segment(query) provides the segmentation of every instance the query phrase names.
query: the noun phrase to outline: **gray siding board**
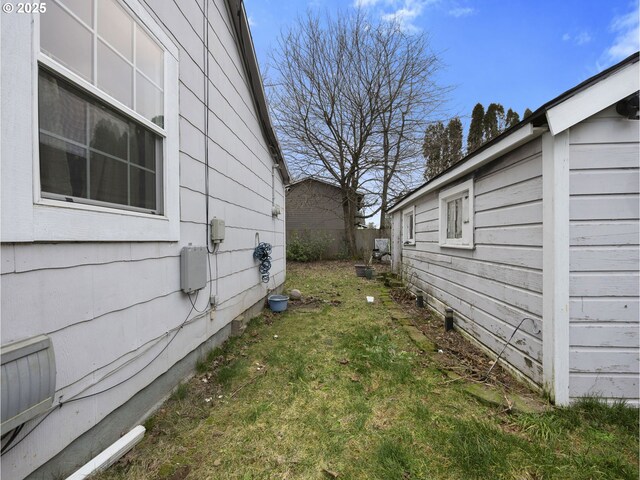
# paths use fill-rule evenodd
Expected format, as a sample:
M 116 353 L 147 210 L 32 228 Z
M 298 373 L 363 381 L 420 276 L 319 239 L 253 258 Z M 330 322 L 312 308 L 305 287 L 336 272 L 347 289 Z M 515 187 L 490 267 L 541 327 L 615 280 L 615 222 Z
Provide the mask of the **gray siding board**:
M 570 172 L 570 195 L 576 195 L 585 194 L 589 195 L 598 194 L 616 194 L 639 193 L 640 189 L 640 177 L 637 169 L 622 169 L 578 170 Z
M 404 255 L 416 262 L 427 264 L 441 265 L 454 270 L 475 275 L 482 278 L 489 278 L 513 286 L 529 290 L 536 293 L 542 293 L 542 274 L 539 270 L 518 267 L 514 265 L 494 262 L 482 259 L 462 257 L 422 251 L 413 250 L 411 251 L 405 250 Z
M 605 375 L 588 373 L 576 373 L 571 374 L 571 381 L 569 385 L 569 393 L 572 398 L 576 398 L 587 395 L 590 396 L 598 396 L 613 399 L 622 399 L 627 400 L 634 398 L 629 395 L 639 391 L 639 377 L 637 373 L 628 374 L 624 374 L 609 372 Z
M 577 145 L 573 144 L 571 147 L 571 170 L 574 173 L 580 170 L 591 169 L 601 169 L 604 162 L 610 168 L 638 168 L 638 148 L 636 144 L 632 143 L 613 144 L 605 143 L 603 144 L 593 144 Z
M 640 285 L 637 271 L 633 272 L 571 272 L 570 277 L 570 297 L 630 297 L 637 296 Z
M 570 268 L 571 272 L 581 272 L 602 271 L 606 272 L 625 271 L 634 271 L 640 260 L 640 252 L 637 246 L 582 246 L 580 247 L 571 247 L 570 252 Z
M 613 347 L 632 348 L 637 347 L 639 340 L 639 331 L 636 325 L 632 323 L 606 323 L 602 322 L 580 323 L 573 321 L 570 328 L 570 344 L 574 346 L 591 347 Z
M 514 225 L 519 225 L 542 224 L 542 200 L 536 200 L 529 203 L 505 207 L 498 209 L 476 213 L 475 218 L 475 228 L 482 227 Z
M 639 373 L 638 364 L 640 360 L 637 347 L 632 347 L 627 349 L 618 345 L 613 348 L 606 348 L 602 346 L 595 347 L 574 347 L 570 349 L 570 362 L 572 366 L 572 372 L 581 373 Z
M 462 287 L 470 285 L 474 285 L 473 292 L 484 296 L 496 301 L 502 301 L 502 299 L 509 299 L 510 305 L 519 309 L 524 312 L 537 316 L 542 316 L 541 307 L 540 294 L 527 289 L 519 288 L 509 284 L 502 280 L 493 280 L 494 277 L 498 278 L 501 275 L 496 275 L 492 277 L 474 274 L 454 269 L 450 265 L 444 266 L 430 261 L 424 273 L 433 275 L 451 282 Z M 409 254 L 406 253 L 406 259 L 416 259 Z M 497 269 L 493 269 L 494 275 Z
M 542 247 L 542 225 L 524 225 L 500 227 L 490 227 L 476 228 L 475 233 L 475 239 L 476 245 L 484 244 L 489 245 L 514 245 L 525 246 Z
M 583 122 L 571 128 L 570 139 L 571 145 L 598 144 L 626 144 L 640 141 L 638 127 L 636 122 L 623 119 L 620 115 L 616 118 L 598 118 L 596 114 L 591 121 Z
M 636 194 L 626 194 L 624 195 L 590 195 L 572 196 L 570 199 L 570 216 L 572 220 L 633 220 L 638 219 L 640 212 L 640 197 Z
M 433 204 L 429 204 L 427 209 L 421 209 L 416 205 L 416 223 L 420 223 L 439 219 L 438 218 L 438 210 L 437 203 L 434 208 Z
M 453 257 L 485 260 L 493 263 L 517 266 L 527 268 L 538 270 L 542 269 L 541 249 L 536 247 L 512 245 L 476 245 L 473 251 L 441 247 L 436 243 L 424 242 L 412 247 L 405 247 L 405 252 L 412 250 L 435 253 L 439 253 Z
M 639 326 L 639 264 L 640 260 L 638 220 L 639 216 L 639 137 L 637 123 L 625 120 L 610 108 L 571 128 L 570 134 L 570 394 L 572 398 L 596 394 L 611 398 L 625 398 L 633 402 L 638 402 Z
M 542 177 L 541 176 L 518 183 L 510 185 L 497 190 L 482 194 L 476 194 L 475 205 L 475 209 L 476 213 L 497 208 L 512 206 L 515 202 L 522 203 L 526 203 L 539 200 L 542 196 Z
M 572 221 L 570 225 L 570 242 L 571 246 L 593 246 L 638 245 L 640 240 L 640 223 L 637 221 L 626 221 L 604 220 L 602 221 Z
M 527 158 L 521 159 L 516 163 L 504 168 L 503 170 L 493 171 L 489 174 L 485 173 L 477 180 L 475 188 L 477 188 L 476 194 L 480 195 L 494 191 L 502 191 L 505 186 L 504 174 L 509 176 L 508 185 L 518 184 L 541 176 L 541 155 L 539 151 Z
M 14 272 L 16 267 L 15 264 L 15 257 L 14 246 L 10 244 L 2 244 L 0 247 L 0 274 L 10 273 Z
M 628 322 L 636 325 L 640 316 L 640 300 L 634 296 L 629 297 L 574 297 L 570 299 L 570 316 L 572 324 L 575 322 Z
M 521 146 L 515 150 L 506 154 L 496 162 L 492 162 L 480 169 L 477 176 L 485 179 L 484 182 L 490 182 L 489 178 L 494 174 L 498 174 L 498 177 L 508 177 L 507 184 L 516 183 L 525 179 L 540 175 L 540 171 L 526 164 L 535 164 L 541 159 L 542 143 L 540 137 Z M 496 179 L 491 189 L 499 189 L 502 182 Z M 523 172 L 527 172 L 523 177 Z M 481 185 L 481 192 L 483 187 Z

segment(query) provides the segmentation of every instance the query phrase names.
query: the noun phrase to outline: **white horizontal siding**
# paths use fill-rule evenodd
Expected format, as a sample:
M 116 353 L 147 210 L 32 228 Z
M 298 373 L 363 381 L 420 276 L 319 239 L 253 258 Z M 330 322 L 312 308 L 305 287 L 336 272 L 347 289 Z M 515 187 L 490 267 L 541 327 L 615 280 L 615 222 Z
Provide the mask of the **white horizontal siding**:
M 41 333 L 51 334 L 57 362 L 57 396 L 65 400 L 83 391 L 107 374 L 113 374 L 84 393 L 99 391 L 136 373 L 166 345 L 191 309 L 190 299 L 180 291 L 180 249 L 186 245 L 203 246 L 207 237 L 205 140 L 208 136 L 209 168 L 209 215 L 226 220 L 226 238 L 215 258 L 211 256 L 211 281 L 198 295 L 197 309 L 206 309 L 210 290 L 218 296 L 218 308 L 211 316 L 191 313 L 192 320 L 178 332 L 168 349 L 141 373 L 114 390 L 63 407 L 51 414 L 38 430 L 2 459 L 2 477 L 22 478 L 58 452 L 263 297 L 267 291 L 252 255 L 257 239 L 273 244 L 270 289 L 285 282 L 284 216 L 271 217 L 272 175 L 273 162 L 263 135 L 224 0 L 216 0 L 209 4 L 210 75 L 208 81 L 210 112 L 205 112 L 203 17 L 199 4 L 183 5 L 179 2 L 146 2 L 147 8 L 179 47 L 180 157 L 169 161 L 180 161 L 180 238 L 179 242 L 3 244 L 1 254 L 2 344 Z M 275 202 L 284 207 L 284 188 L 279 173 L 276 174 Z M 205 114 L 209 121 L 209 132 L 205 132 Z
M 427 293 L 427 298 L 434 308 L 441 310 L 446 304 L 456 311 L 456 325 L 496 354 L 500 352 L 520 321 L 526 317 L 531 319 L 524 322 L 504 354 L 505 361 L 539 386 L 542 378 L 542 295 L 542 185 L 541 142 L 537 139 L 481 169 L 474 180 L 475 247 L 472 251 L 440 247 L 438 243 L 438 202 L 437 191 L 416 202 L 416 245 L 402 248 L 402 261 L 405 279 Z
M 637 122 L 629 121 L 617 115 L 612 107 L 572 128 L 570 134 L 570 331 L 570 395 L 574 398 L 586 395 L 597 395 L 609 398 L 624 398 L 634 402 L 638 402 L 639 347 L 639 264 L 640 260 L 639 239 L 639 155 Z

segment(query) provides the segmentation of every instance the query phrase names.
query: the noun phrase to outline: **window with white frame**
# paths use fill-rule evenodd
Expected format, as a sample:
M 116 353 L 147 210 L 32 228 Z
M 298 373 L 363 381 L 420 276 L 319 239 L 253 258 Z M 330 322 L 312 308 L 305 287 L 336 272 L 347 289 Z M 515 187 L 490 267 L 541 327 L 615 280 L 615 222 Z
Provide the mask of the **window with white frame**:
M 403 211 L 403 241 L 404 245 L 415 245 L 415 206 Z
M 444 247 L 472 249 L 474 247 L 473 238 L 474 227 L 473 188 L 473 179 L 472 179 L 441 191 L 439 195 L 439 227 L 440 245 Z
M 40 191 L 42 198 L 125 209 L 163 215 L 163 155 L 166 136 L 165 123 L 165 52 L 161 46 L 124 6 L 116 0 L 59 0 L 48 3 L 47 13 L 40 16 L 40 50 L 38 78 L 38 112 Z

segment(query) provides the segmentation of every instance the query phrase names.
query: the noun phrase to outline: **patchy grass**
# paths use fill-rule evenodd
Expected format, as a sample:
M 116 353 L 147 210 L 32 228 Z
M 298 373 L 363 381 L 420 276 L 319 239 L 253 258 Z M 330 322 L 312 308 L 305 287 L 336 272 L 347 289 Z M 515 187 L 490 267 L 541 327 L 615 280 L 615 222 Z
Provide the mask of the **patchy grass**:
M 131 452 L 100 478 L 225 479 L 301 478 L 388 479 L 430 478 L 609 479 L 638 479 L 638 410 L 619 404 L 610 406 L 591 398 L 570 407 L 537 414 L 513 414 L 482 404 L 465 392 L 458 382 L 447 382 L 441 371 L 391 319 L 386 307 L 380 303 L 366 304 L 365 295 L 379 296 L 384 288 L 377 282 L 356 278 L 351 264 L 334 263 L 289 265 L 287 287 L 298 288 L 314 302 L 278 315 L 266 313 L 252 321 L 243 336 L 210 353 L 198 366 L 196 376 L 175 391 L 170 400 L 147 422 L 147 437 Z

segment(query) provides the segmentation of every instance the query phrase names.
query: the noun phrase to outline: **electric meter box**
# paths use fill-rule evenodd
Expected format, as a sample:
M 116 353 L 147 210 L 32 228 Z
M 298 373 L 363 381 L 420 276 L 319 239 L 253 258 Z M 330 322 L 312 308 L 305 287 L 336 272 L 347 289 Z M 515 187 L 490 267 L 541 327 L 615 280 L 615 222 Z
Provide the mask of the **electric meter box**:
M 205 287 L 207 280 L 207 247 L 199 247 L 185 246 L 181 251 L 181 289 L 186 293 L 192 293 Z
M 224 241 L 225 235 L 225 222 L 223 219 L 213 218 L 211 221 L 211 241 L 214 243 L 220 243 Z

